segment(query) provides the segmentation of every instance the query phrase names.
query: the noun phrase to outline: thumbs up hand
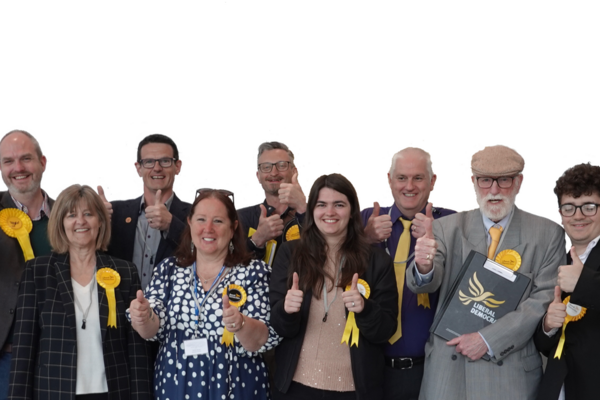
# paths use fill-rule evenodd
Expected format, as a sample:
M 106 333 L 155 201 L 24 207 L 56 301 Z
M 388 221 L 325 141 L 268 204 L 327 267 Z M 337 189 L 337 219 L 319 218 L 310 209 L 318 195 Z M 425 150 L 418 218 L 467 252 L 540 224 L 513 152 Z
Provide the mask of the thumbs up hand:
M 145 214 L 151 228 L 156 229 L 162 231 L 168 230 L 169 227 L 172 220 L 172 215 L 166 207 L 164 203 L 161 198 L 162 196 L 162 190 L 157 190 L 155 195 L 154 204 L 147 206 L 145 210 Z
M 561 297 L 561 289 L 559 286 L 555 286 L 554 293 L 554 298 L 552 302 L 549 306 L 547 313 L 544 319 L 544 328 L 545 332 L 548 332 L 555 328 L 561 328 L 567 315 L 566 310 L 566 305 L 562 302 Z
M 578 281 L 581 274 L 583 268 L 583 264 L 578 256 L 575 251 L 575 247 L 571 247 L 570 253 L 572 260 L 572 265 L 564 265 L 559 267 L 558 271 L 558 279 L 557 283 L 564 292 L 568 293 L 572 293 Z
M 374 202 L 373 212 L 369 218 L 365 227 L 364 231 L 368 241 L 371 244 L 381 242 L 390 237 L 392 229 L 392 225 L 391 218 L 388 214 L 380 215 L 380 206 L 378 202 Z
M 223 311 L 222 320 L 223 326 L 227 328 L 228 331 L 233 333 L 239 331 L 242 327 L 244 321 L 242 316 L 237 307 L 230 304 L 229 298 L 226 290 L 224 290 L 222 299 L 223 303 Z
M 297 169 L 291 179 L 291 183 L 281 183 L 278 193 L 280 203 L 285 204 L 294 209 L 300 213 L 304 213 L 306 210 L 306 197 L 303 192 L 298 182 L 298 174 Z
M 360 293 L 357 285 L 359 277 L 356 272 L 353 276 L 352 282 L 350 290 L 348 290 L 342 293 L 342 298 L 346 307 L 348 310 L 357 314 L 363 311 L 364 307 L 364 298 Z
M 418 239 L 426 234 L 431 234 L 430 238 L 433 238 L 432 224 L 433 222 L 432 203 L 428 203 L 426 207 L 426 214 L 418 213 L 416 214 L 413 220 L 411 228 L 412 230 L 412 236 Z
M 264 205 L 260 203 L 261 213 L 256 230 L 252 236 L 252 240 L 256 246 L 260 248 L 264 247 L 266 242 L 279 236 L 282 235 L 284 227 L 284 223 L 279 214 L 274 214 L 268 217 L 267 216 L 267 211 Z
M 146 324 L 149 320 L 154 320 L 155 314 L 153 310 L 152 310 L 148 301 L 144 296 L 142 290 L 138 290 L 136 294 L 136 299 L 132 300 L 130 304 L 130 314 L 132 323 L 135 329 L 135 325 L 142 325 Z
M 106 199 L 104 191 L 102 186 L 98 185 L 97 188 L 98 194 L 107 210 L 110 216 L 112 217 L 113 212 L 113 208 L 111 203 Z
M 427 216 L 425 216 L 425 221 L 420 229 L 424 229 L 424 232 L 422 236 L 418 238 L 415 247 L 415 261 L 418 271 L 422 274 L 427 274 L 433 269 L 433 261 L 437 252 L 437 248 L 438 246 L 434 236 L 432 224 L 433 218 L 429 221 Z M 431 204 L 429 203 L 427 207 L 427 212 L 431 214 Z
M 284 310 L 289 314 L 295 313 L 300 311 L 301 306 L 303 299 L 303 292 L 299 288 L 299 279 L 298 274 L 294 271 L 293 277 L 293 281 L 291 289 L 289 289 L 286 295 L 284 303 Z

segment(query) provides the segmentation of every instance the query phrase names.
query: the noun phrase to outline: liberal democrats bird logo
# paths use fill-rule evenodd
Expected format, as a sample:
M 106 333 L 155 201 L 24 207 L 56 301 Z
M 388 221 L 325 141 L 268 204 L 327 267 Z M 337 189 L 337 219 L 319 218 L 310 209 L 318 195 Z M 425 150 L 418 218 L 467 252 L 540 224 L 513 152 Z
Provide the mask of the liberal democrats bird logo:
M 473 276 L 469 281 L 469 291 L 473 297 L 468 296 L 464 294 L 460 289 L 459 292 L 459 298 L 461 302 L 465 305 L 469 305 L 471 301 L 479 302 L 483 302 L 487 306 L 491 308 L 497 308 L 506 301 L 499 301 L 492 298 L 494 294 L 490 292 L 484 292 L 484 288 L 482 284 L 478 280 L 475 272 Z

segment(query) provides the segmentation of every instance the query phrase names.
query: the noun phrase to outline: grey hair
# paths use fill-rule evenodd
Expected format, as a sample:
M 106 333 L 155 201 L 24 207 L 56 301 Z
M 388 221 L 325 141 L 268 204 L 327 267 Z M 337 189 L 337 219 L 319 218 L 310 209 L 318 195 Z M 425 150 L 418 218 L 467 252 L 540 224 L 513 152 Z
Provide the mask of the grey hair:
M 43 155 L 39 143 L 35 138 L 35 137 L 28 132 L 23 130 L 12 130 L 3 136 L 1 140 L 0 139 L 0 144 L 10 135 L 16 133 L 20 133 L 24 135 L 30 139 L 34 146 L 34 147 L 40 161 Z
M 416 152 L 425 158 L 427 171 L 429 175 L 430 180 L 433 176 L 432 163 L 430 154 L 422 149 L 414 147 L 407 147 L 394 154 L 392 161 L 391 167 L 389 172 L 391 176 L 395 168 L 396 163 L 398 159 L 404 157 L 405 153 L 412 152 Z
M 293 165 L 294 159 L 294 155 L 290 149 L 284 144 L 279 142 L 274 141 L 272 142 L 265 142 L 260 145 L 258 149 L 258 153 L 257 160 L 258 160 L 264 151 L 275 150 L 280 149 L 286 151 L 290 158 L 290 160 Z

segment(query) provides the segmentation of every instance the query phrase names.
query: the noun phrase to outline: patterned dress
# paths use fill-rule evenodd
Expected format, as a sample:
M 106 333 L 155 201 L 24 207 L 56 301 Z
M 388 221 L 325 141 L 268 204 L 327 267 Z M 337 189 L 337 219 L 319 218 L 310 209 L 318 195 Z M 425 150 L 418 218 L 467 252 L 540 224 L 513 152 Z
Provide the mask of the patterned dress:
M 193 266 L 183 268 L 176 266 L 174 257 L 166 259 L 158 265 L 145 295 L 153 309 L 160 319 L 160 327 L 154 340 L 159 340 L 161 344 L 155 365 L 154 388 L 156 398 L 165 400 L 194 399 L 269 399 L 268 371 L 260 354 L 276 346 L 280 339 L 270 325 L 269 287 L 270 269 L 263 261 L 253 260 L 246 266 L 239 265 L 229 270 L 228 274 L 221 280 L 216 289 L 205 301 L 200 320 L 196 314 L 196 303 L 192 295 L 195 286 Z M 244 315 L 262 321 L 269 329 L 269 337 L 265 345 L 257 352 L 247 352 L 235 337 L 233 347 L 227 347 L 220 343 L 224 327 L 222 323 L 222 297 L 224 288 L 231 284 L 241 286 L 246 291 L 247 301 L 238 308 Z M 207 338 L 209 354 L 186 356 L 184 342 L 193 338 L 197 327 L 196 338 Z M 207 294 L 199 282 L 196 288 L 198 301 L 202 303 Z

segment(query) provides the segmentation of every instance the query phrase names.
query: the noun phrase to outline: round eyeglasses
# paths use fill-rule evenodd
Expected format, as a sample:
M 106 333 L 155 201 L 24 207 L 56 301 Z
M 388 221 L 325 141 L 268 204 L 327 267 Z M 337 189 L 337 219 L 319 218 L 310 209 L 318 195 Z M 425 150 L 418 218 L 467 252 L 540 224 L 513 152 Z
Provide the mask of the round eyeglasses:
M 575 216 L 577 209 L 580 209 L 581 213 L 585 216 L 591 217 L 597 214 L 597 209 L 600 204 L 591 203 L 587 203 L 578 206 L 570 203 L 565 204 L 559 206 L 559 211 L 562 216 L 568 217 Z
M 150 158 L 146 159 L 142 159 L 138 161 L 138 163 L 147 169 L 152 169 L 155 165 L 157 161 L 162 168 L 166 168 L 171 167 L 173 163 L 177 159 L 173 158 L 165 158 L 157 159 Z

